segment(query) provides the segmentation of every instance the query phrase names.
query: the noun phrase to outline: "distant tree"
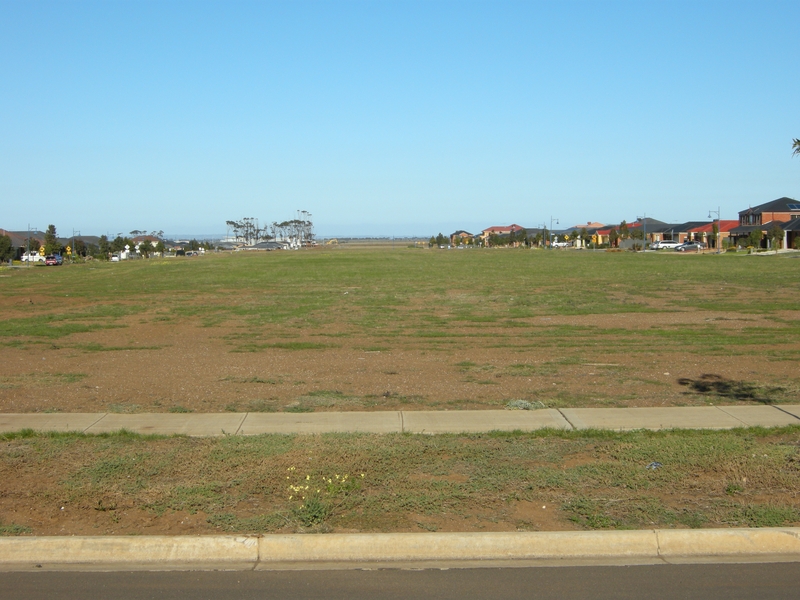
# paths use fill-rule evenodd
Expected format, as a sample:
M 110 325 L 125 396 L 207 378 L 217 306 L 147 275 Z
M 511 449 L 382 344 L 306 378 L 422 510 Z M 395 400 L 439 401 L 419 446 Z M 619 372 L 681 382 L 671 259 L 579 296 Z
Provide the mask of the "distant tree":
M 617 247 L 620 237 L 619 233 L 617 232 L 616 228 L 612 228 L 609 233 L 609 243 L 611 247 Z
M 145 234 L 146 232 L 146 230 L 140 230 L 136 229 L 131 231 L 128 234 L 134 237 Z
M 717 223 L 712 223 L 712 230 L 710 240 L 713 244 L 714 249 L 719 247 L 718 240 L 719 242 L 719 228 Z
M 145 258 L 149 258 L 150 253 L 153 251 L 153 246 L 150 240 L 146 239 L 139 244 L 138 249 L 140 254 Z
M 98 249 L 99 253 L 103 259 L 107 259 L 109 253 L 111 249 L 111 245 L 106 235 L 101 235 L 98 241 Z
M 436 245 L 436 237 L 432 236 L 431 237 L 429 240 L 429 246 L 432 247 L 435 245 Z
M 440 232 L 436 237 L 436 241 L 437 245 L 442 246 L 447 244 L 447 238 Z
M 61 245 L 57 241 L 57 237 L 56 228 L 53 224 L 49 224 L 44 236 L 45 246 L 45 253 L 49 255 L 49 254 L 60 253 Z
M 793 143 L 792 145 L 793 151 L 792 155 L 794 156 L 796 155 L 800 155 L 800 139 L 796 138 L 793 139 Z
M 40 241 L 35 238 L 26 238 L 24 246 L 26 252 L 29 250 L 32 254 L 38 251 L 41 245 Z
M 509 234 L 508 239 L 508 243 L 511 247 L 515 246 L 517 241 L 517 237 L 515 231 L 512 229 Z
M 588 232 L 587 230 L 584 226 L 580 231 L 580 238 L 583 246 L 586 246 L 588 242 L 587 237 L 588 239 Z
M 0 261 L 4 262 L 8 260 L 13 258 L 15 253 L 12 242 L 11 238 L 7 235 L 2 235 L 0 238 Z
M 752 230 L 746 239 L 747 246 L 757 248 L 761 246 L 762 234 L 761 230 Z
M 134 245 L 133 241 L 129 238 L 125 238 L 119 235 L 111 242 L 110 249 L 113 252 L 120 252 L 124 250 L 126 245 L 129 249 L 133 249 Z
M 154 248 L 155 252 L 159 253 L 162 257 L 165 251 L 165 246 L 163 241 L 159 239 Z
M 570 234 L 570 238 L 572 242 L 573 246 L 575 246 L 576 242 L 579 238 L 579 233 L 577 229 L 573 229 L 573 230 Z
M 623 220 L 620 225 L 619 230 L 619 238 L 626 241 L 630 236 L 629 228 L 625 220 Z
M 272 236 L 267 236 L 267 225 L 263 229 L 259 228 L 257 220 L 251 217 L 247 217 L 240 220 L 229 220 L 225 223 L 230 227 L 233 232 L 234 238 L 238 241 L 250 245 L 257 243 L 261 239 L 277 238 L 279 234 L 285 233 L 283 228 L 284 224 L 273 222 L 271 226 L 272 230 Z M 280 236 L 285 238 L 285 235 Z
M 87 253 L 87 246 L 85 242 L 81 239 L 75 239 L 74 241 L 73 256 L 81 256 L 85 257 Z
M 546 248 L 548 245 L 549 240 L 550 236 L 550 232 L 545 228 L 543 228 L 541 233 L 540 244 L 541 246 Z
M 779 249 L 781 245 L 783 240 L 784 234 L 783 230 L 777 225 L 773 225 L 773 227 L 768 231 L 767 236 L 770 241 L 770 247 L 775 250 Z

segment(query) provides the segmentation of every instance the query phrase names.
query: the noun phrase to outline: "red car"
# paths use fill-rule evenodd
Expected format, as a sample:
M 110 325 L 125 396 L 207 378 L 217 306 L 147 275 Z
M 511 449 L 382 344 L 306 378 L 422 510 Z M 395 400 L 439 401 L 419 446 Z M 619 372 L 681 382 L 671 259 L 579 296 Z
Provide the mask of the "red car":
M 57 266 L 62 264 L 62 262 L 58 256 L 53 255 L 49 255 L 45 257 L 45 265 L 48 266 Z

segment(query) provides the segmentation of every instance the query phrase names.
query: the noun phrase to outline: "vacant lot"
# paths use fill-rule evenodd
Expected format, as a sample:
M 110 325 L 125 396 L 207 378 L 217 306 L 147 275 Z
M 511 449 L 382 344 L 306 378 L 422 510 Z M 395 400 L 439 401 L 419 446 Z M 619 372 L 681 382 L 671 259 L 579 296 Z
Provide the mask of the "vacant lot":
M 0 411 L 275 411 L 496 408 L 506 406 L 647 406 L 798 402 L 800 341 L 800 260 L 778 257 L 483 250 L 447 251 L 402 248 L 284 252 L 3 270 L 0 274 Z M 800 523 L 800 428 L 768 431 L 630 433 L 566 432 L 466 436 L 356 435 L 227 437 L 219 439 L 151 438 L 125 434 L 105 436 L 14 434 L 0 437 L 0 535 L 329 531 L 470 531 L 607 528 L 789 525 Z
M 608 253 L 513 250 L 424 250 L 389 248 L 210 255 L 201 257 L 0 270 L 0 410 L 7 412 L 76 411 L 156 412 L 161 411 L 274 411 L 496 408 L 521 400 L 548 406 L 659 406 L 749 402 L 795 402 L 800 388 L 800 260 L 786 257 Z

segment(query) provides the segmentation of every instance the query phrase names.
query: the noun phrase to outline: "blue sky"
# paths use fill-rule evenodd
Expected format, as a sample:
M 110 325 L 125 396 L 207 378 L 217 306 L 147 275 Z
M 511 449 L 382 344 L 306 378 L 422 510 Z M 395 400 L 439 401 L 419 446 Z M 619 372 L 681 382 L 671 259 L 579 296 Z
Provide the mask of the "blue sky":
M 262 223 L 294 218 L 299 210 L 311 212 L 319 236 L 425 235 L 513 223 L 534 227 L 555 217 L 563 227 L 591 221 L 614 223 L 644 215 L 666 221 L 699 220 L 720 205 L 723 218 L 735 218 L 738 210 L 783 196 L 800 198 L 800 160 L 791 158 L 791 141 L 800 135 L 800 80 L 795 42 L 800 10 L 799 2 L 567 2 L 48 2 L 0 0 L 0 227 L 14 230 L 55 224 L 60 233 L 111 234 L 139 229 L 198 234 L 225 232 L 225 220 L 256 216 Z

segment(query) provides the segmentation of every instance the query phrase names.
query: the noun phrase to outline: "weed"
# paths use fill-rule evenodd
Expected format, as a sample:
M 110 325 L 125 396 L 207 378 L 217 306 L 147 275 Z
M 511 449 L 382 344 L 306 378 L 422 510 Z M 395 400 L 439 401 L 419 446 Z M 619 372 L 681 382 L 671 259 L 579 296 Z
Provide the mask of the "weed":
M 247 408 L 247 412 L 275 412 L 276 410 L 274 403 L 268 400 L 259 399 L 257 400 L 253 400 L 248 403 Z
M 131 403 L 132 404 L 124 403 L 114 403 L 109 405 L 108 406 L 108 411 L 112 413 L 134 413 L 139 412 L 141 408 L 140 405 Z
M 800 511 L 797 507 L 766 504 L 767 505 L 755 505 L 751 504 L 733 510 L 727 522 L 735 526 L 758 527 L 777 527 L 782 526 L 788 523 L 795 523 L 800 521 Z
M 284 410 L 285 412 L 294 413 L 305 413 L 312 412 L 315 410 L 311 407 L 299 404 L 285 406 Z
M 0 523 L 0 536 L 18 536 L 32 533 L 32 529 L 30 527 L 16 524 L 4 524 Z

